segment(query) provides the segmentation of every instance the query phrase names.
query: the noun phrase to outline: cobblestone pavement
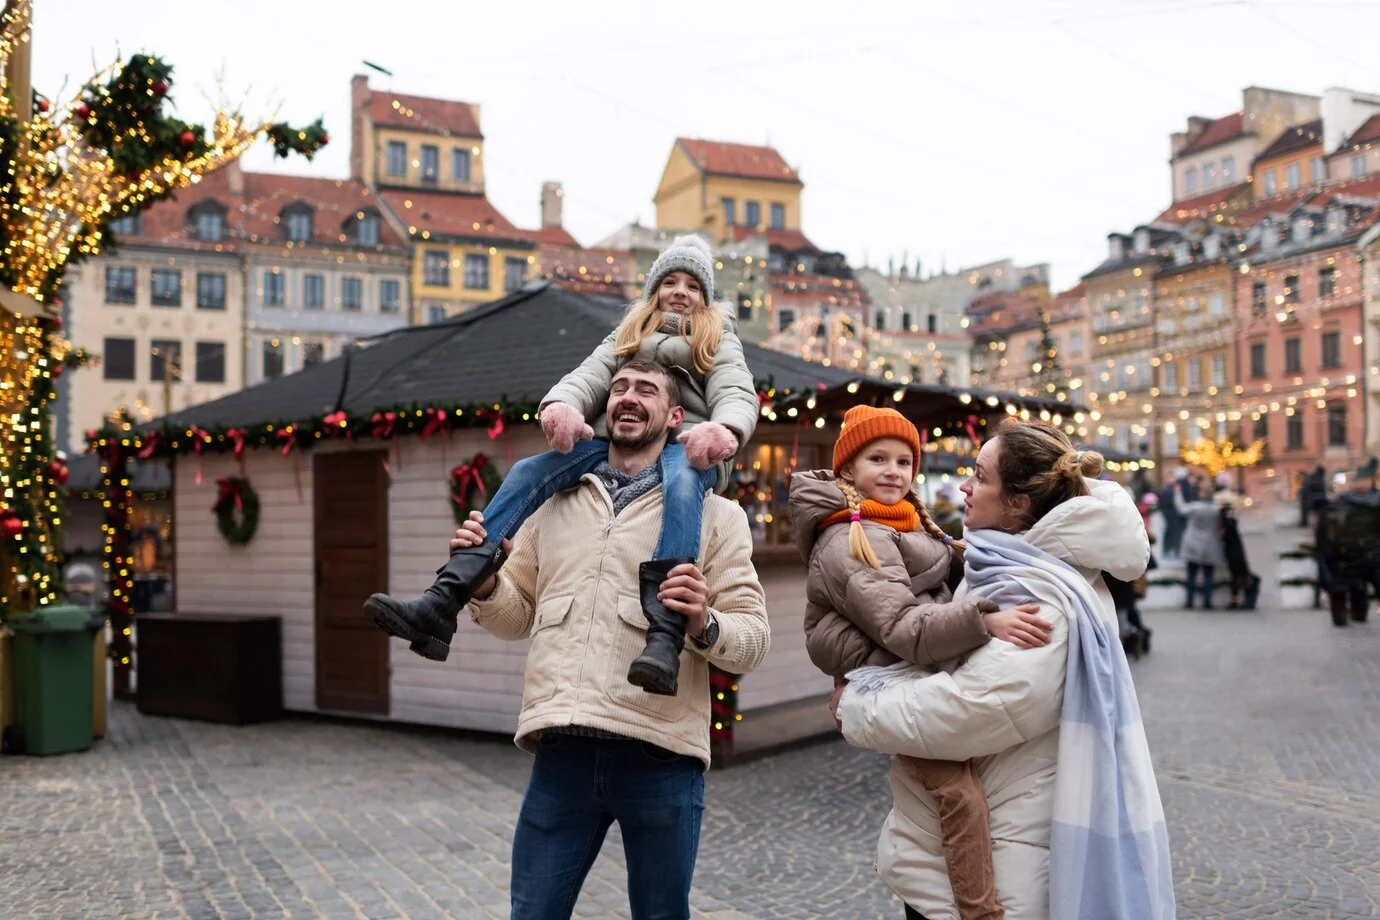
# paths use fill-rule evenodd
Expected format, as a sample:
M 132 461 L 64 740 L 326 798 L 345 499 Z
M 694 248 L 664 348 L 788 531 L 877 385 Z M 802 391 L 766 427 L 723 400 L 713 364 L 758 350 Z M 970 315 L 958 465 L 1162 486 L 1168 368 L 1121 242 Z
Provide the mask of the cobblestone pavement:
M 0 918 L 505 917 L 510 833 L 530 761 L 507 743 L 302 719 L 242 728 L 142 717 L 126 704 L 115 707 L 110 736 L 89 753 L 46 759 L 0 759 Z M 1278 610 L 1279 590 L 1267 585 L 1269 608 L 1259 613 L 1151 610 L 1154 652 L 1134 665 L 1171 830 L 1181 918 L 1380 918 L 1380 621 L 1334 629 L 1322 611 Z M 886 806 L 885 759 L 830 741 L 709 775 L 706 793 L 708 808 L 693 902 L 701 920 L 901 917 L 900 906 L 873 878 L 873 845 Z M 626 917 L 620 842 L 613 832 L 576 908 L 580 917 Z M 1266 556 L 1267 535 L 1255 538 L 1257 557 Z

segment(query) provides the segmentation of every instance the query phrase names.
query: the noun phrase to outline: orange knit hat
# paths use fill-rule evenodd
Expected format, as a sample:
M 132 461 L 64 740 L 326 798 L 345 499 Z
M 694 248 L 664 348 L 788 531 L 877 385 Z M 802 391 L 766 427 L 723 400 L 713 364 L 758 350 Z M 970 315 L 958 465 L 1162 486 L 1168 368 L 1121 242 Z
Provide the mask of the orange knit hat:
M 869 443 L 884 438 L 893 438 L 903 441 L 911 447 L 913 454 L 913 470 L 918 470 L 921 449 L 919 434 L 915 426 L 895 409 L 860 405 L 848 409 L 844 416 L 844 426 L 834 448 L 832 469 L 835 475 Z

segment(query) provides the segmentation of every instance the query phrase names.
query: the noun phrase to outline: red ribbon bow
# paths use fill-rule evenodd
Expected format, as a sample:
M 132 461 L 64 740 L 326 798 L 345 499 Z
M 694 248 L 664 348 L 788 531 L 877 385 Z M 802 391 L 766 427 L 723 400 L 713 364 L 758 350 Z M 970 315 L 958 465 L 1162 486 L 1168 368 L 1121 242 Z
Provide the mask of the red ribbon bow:
M 329 436 L 333 436 L 343 432 L 348 439 L 350 433 L 348 427 L 348 420 L 347 413 L 343 410 L 339 410 L 324 417 L 322 422 L 325 427 L 325 433 Z
M 492 440 L 497 438 L 503 433 L 505 426 L 505 422 L 502 414 L 499 410 L 483 409 L 478 411 L 478 417 L 491 423 L 487 431 L 488 437 Z
M 421 432 L 421 439 L 425 442 L 434 434 L 438 433 L 449 436 L 449 417 L 446 411 L 428 407 L 426 411 L 427 420 Z
M 396 437 L 395 429 L 397 418 L 396 413 L 392 412 L 376 413 L 371 417 L 371 433 L 373 437 L 382 439 Z
M 290 426 L 276 431 L 276 438 L 282 443 L 281 454 L 285 456 L 289 454 L 296 442 L 297 434 L 295 428 Z
M 228 478 L 217 478 L 216 483 L 219 488 L 218 496 L 212 507 L 213 512 L 219 512 L 226 501 L 233 500 L 237 510 L 243 512 L 243 504 L 240 484 Z
M 196 425 L 192 425 L 189 429 L 193 438 L 193 450 L 197 457 L 197 468 L 195 481 L 198 486 L 203 483 L 202 452 L 205 445 L 211 440 L 211 436 Z
M 975 447 L 981 447 L 981 441 L 976 432 L 976 427 L 978 420 L 977 415 L 969 415 L 965 421 L 965 428 L 970 440 Z
M 470 485 L 478 489 L 481 494 L 487 494 L 480 472 L 488 466 L 488 461 L 484 454 L 480 452 L 475 454 L 471 462 L 457 466 L 452 471 L 451 476 L 457 488 L 457 494 L 452 496 L 457 504 L 464 504 L 469 492 Z
M 137 454 L 140 459 L 147 459 L 156 451 L 160 444 L 162 435 L 158 432 L 152 432 L 143 443 Z
M 245 440 L 248 433 L 245 429 L 237 428 L 233 428 L 226 432 L 226 437 L 231 441 L 233 448 L 233 454 L 240 467 L 241 474 L 246 476 L 245 462 L 244 458 Z

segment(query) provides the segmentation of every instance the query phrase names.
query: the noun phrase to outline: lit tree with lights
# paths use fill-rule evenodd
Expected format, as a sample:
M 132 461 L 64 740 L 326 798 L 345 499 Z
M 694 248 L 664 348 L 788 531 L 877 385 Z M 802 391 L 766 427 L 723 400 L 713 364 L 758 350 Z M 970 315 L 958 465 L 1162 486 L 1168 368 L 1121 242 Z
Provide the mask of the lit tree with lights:
M 233 110 L 218 110 L 209 128 L 181 120 L 170 113 L 171 67 L 154 55 L 138 54 L 93 76 L 72 100 L 58 104 L 33 92 L 29 85 L 30 0 L 8 0 L 0 26 L 0 67 L 4 74 L 0 104 L 0 157 L 7 167 L 0 191 L 0 617 L 54 601 L 60 590 L 62 486 L 67 477 L 65 458 L 53 450 L 48 411 L 58 375 L 88 361 L 62 337 L 57 309 L 65 270 L 106 247 L 110 222 L 141 211 L 239 157 L 263 135 L 281 157 L 296 152 L 310 158 L 328 139 L 320 120 L 303 129 L 248 118 Z M 106 563 L 117 569 L 131 562 L 118 556 Z
M 1065 384 L 1066 374 L 1059 360 L 1058 349 L 1052 334 L 1048 312 L 1041 310 L 1040 323 L 1041 338 L 1036 359 L 1031 365 L 1032 381 L 1036 390 L 1053 393 Z

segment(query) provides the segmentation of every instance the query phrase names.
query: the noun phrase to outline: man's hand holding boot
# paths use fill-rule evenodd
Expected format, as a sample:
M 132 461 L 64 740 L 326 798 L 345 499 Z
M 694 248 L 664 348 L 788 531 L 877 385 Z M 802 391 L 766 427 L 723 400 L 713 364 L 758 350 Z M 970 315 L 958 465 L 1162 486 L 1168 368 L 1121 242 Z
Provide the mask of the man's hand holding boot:
M 693 637 L 700 637 L 707 628 L 709 591 L 707 581 L 696 564 L 681 564 L 670 570 L 667 578 L 660 586 L 658 598 L 667 609 L 684 615 L 687 619 L 686 634 Z
M 487 539 L 487 532 L 483 526 L 483 512 L 471 511 L 468 519 L 456 532 L 449 545 L 450 551 L 453 553 L 459 550 L 483 545 Z M 495 586 L 496 576 L 488 578 L 474 593 L 473 597 L 480 600 L 486 599 L 492 592 Z M 504 539 L 500 547 L 505 556 L 510 555 L 512 550 L 511 540 Z

